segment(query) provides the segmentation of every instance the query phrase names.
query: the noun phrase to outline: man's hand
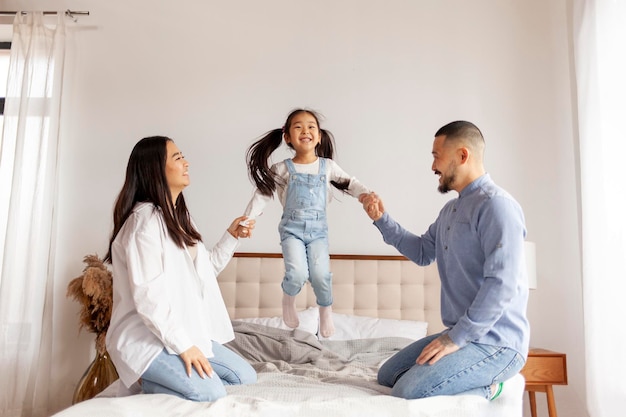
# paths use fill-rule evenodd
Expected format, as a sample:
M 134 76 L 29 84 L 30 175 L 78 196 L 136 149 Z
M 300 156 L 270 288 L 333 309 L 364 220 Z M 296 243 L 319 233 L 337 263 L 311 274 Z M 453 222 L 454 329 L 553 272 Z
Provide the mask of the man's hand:
M 445 356 L 459 350 L 459 348 L 450 338 L 446 333 L 434 340 L 425 347 L 416 361 L 417 364 L 422 365 L 426 363 L 432 365 Z
M 359 196 L 359 202 L 361 202 L 365 211 L 370 218 L 375 221 L 381 218 L 385 211 L 382 200 L 380 198 L 376 193 L 372 192 L 368 194 L 364 193 Z

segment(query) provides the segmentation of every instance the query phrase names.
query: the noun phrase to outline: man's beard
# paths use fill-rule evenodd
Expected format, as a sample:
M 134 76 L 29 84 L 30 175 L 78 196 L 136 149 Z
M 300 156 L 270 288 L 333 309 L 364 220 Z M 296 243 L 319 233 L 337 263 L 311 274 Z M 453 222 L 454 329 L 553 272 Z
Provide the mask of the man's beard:
M 452 186 L 456 179 L 456 167 L 453 167 L 449 175 L 444 175 L 443 172 L 441 178 L 442 182 L 438 187 L 438 191 L 443 194 L 444 194 L 452 190 Z

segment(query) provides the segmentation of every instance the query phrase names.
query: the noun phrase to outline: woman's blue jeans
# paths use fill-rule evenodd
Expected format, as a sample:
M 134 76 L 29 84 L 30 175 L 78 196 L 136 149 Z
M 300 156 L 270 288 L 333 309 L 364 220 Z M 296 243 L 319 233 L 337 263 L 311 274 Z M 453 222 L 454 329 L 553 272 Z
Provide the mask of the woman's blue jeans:
M 525 361 L 521 355 L 512 349 L 475 343 L 470 343 L 459 350 L 440 359 L 433 365 L 426 364 L 420 365 L 416 364 L 416 360 L 424 348 L 442 334 L 435 334 L 416 341 L 403 349 L 386 361 L 378 371 L 378 383 L 392 388 L 391 395 L 407 399 L 416 399 L 439 395 L 471 394 L 491 398 L 492 394 L 490 386 L 509 379 L 520 371 Z
M 156 357 L 142 376 L 142 389 L 145 394 L 165 393 L 194 401 L 214 401 L 226 395 L 225 385 L 251 384 L 256 382 L 256 371 L 241 357 L 226 347 L 214 341 L 212 345 L 214 357 L 208 359 L 214 371 L 214 377 L 201 378 L 194 367 L 191 376 L 187 375 L 184 364 L 179 355 L 168 353 L 165 349 Z

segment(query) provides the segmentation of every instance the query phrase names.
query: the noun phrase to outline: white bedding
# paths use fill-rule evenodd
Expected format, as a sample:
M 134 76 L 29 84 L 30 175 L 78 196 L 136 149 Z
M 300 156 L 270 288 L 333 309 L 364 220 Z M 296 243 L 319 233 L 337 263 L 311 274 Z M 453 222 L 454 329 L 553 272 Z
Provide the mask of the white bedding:
M 293 375 L 261 374 L 251 393 L 238 392 L 244 387 L 228 390 L 231 394 L 213 403 L 195 403 L 164 394 L 140 395 L 118 398 L 97 398 L 78 404 L 55 415 L 57 417 L 170 417 L 174 416 L 231 417 L 334 417 L 338 416 L 373 417 L 508 417 L 522 417 L 522 394 L 524 383 L 521 374 L 508 381 L 504 392 L 496 401 L 490 402 L 476 396 L 441 396 L 415 400 L 405 400 L 373 393 L 356 387 L 345 387 L 338 393 L 336 385 L 331 386 L 333 394 L 325 386 L 307 382 L 306 378 Z
M 396 338 L 385 338 L 336 341 L 320 341 L 312 334 L 298 330 L 292 331 L 271 328 L 252 323 L 234 322 L 236 338 L 229 346 L 250 361 L 258 372 L 258 383 L 246 386 L 227 386 L 227 397 L 212 403 L 198 403 L 167 395 L 145 395 L 141 394 L 118 398 L 97 398 L 80 403 L 58 413 L 56 417 L 102 416 L 111 417 L 141 416 L 272 417 L 292 416 L 305 417 L 363 416 L 468 417 L 521 417 L 524 380 L 520 374 L 506 382 L 501 396 L 493 402 L 472 395 L 441 396 L 416 400 L 404 400 L 389 396 L 389 389 L 376 384 L 376 372 L 381 363 L 408 343 L 410 339 Z M 104 394 L 116 391 L 114 387 L 110 387 Z

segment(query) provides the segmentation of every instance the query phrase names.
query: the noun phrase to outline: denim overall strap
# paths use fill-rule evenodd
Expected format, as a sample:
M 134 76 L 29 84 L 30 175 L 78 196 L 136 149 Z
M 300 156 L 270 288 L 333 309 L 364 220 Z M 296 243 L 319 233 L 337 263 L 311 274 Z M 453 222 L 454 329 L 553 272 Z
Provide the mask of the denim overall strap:
M 318 174 L 308 174 L 298 173 L 292 160 L 288 158 L 284 161 L 288 169 L 290 176 L 285 200 L 284 213 L 291 216 L 294 211 L 300 211 L 304 210 L 308 211 L 311 217 L 314 213 L 316 219 L 321 219 L 325 217 L 327 198 L 326 158 L 319 158 L 319 169 Z

